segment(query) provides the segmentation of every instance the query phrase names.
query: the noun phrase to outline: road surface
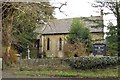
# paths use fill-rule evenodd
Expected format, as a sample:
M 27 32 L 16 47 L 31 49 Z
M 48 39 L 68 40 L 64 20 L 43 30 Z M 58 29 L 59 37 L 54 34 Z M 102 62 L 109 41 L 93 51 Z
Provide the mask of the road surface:
M 2 58 L 0 58 L 0 80 L 1 80 L 2 76 Z

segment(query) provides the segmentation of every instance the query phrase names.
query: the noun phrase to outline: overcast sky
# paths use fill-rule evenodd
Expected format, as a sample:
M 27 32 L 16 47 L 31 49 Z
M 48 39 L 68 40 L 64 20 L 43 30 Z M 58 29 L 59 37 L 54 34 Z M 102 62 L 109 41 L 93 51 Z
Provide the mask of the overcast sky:
M 64 3 L 67 2 L 67 5 L 62 7 L 61 10 L 66 14 L 60 13 L 58 9 L 55 10 L 56 14 L 55 17 L 60 18 L 58 19 L 64 18 L 75 17 L 86 16 L 95 15 L 99 15 L 95 13 L 93 8 L 92 8 L 90 3 L 88 2 L 92 2 L 95 0 L 52 0 L 52 2 L 51 3 L 56 6 L 60 6 L 59 2 L 60 3 Z
M 83 16 L 81 17 L 87 17 L 92 15 L 95 16 L 100 16 L 99 10 L 100 11 L 99 9 L 94 9 L 96 8 L 91 7 L 91 3 L 94 3 L 96 1 L 94 0 L 51 0 L 51 4 L 55 6 L 59 6 L 58 7 L 62 4 L 59 3 L 63 3 L 67 2 L 67 5 L 62 7 L 61 10 L 65 13 L 62 13 L 58 10 L 60 9 L 55 9 L 55 17 L 59 19 L 68 18 L 79 17 Z M 107 15 L 109 16 L 104 16 L 104 24 L 107 25 L 108 21 L 112 19 L 112 23 L 113 21 L 115 25 L 116 23 L 114 19 L 116 18 L 112 15 Z M 105 11 L 108 9 L 103 10 Z
M 100 16 L 100 11 L 97 7 L 96 9 L 91 6 L 92 5 L 90 4 L 95 2 L 95 0 L 51 0 L 51 4 L 55 6 L 59 6 L 58 7 L 62 4 L 59 3 L 63 3 L 67 2 L 67 5 L 62 7 L 61 10 L 65 13 L 62 13 L 58 10 L 60 9 L 55 9 L 55 17 L 59 19 L 69 18 L 78 17 L 87 17 L 92 15 L 93 16 Z M 113 22 L 114 25 L 116 25 L 116 21 L 114 15 L 105 15 L 107 16 L 103 16 L 104 21 L 104 25 L 108 25 L 109 21 Z M 107 27 L 104 27 L 104 32 L 108 32 Z M 104 7 L 104 12 L 107 12 L 108 10 L 109 9 L 105 9 Z M 107 35 L 103 36 L 106 37 L 106 36 Z

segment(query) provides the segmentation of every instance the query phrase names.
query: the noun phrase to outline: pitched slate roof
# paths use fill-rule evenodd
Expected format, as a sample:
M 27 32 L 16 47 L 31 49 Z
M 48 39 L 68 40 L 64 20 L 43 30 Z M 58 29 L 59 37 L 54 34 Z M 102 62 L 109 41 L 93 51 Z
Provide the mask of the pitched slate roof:
M 67 20 L 69 19 L 63 19 L 59 20 L 53 20 L 49 22 L 47 26 L 45 26 L 45 29 L 42 34 L 52 34 L 55 33 L 53 34 L 58 33 L 69 33 L 70 28 L 71 26 L 72 20 L 71 19 Z
M 49 21 L 47 25 L 42 28 L 43 29 L 37 30 L 39 31 L 43 34 L 54 34 L 65 33 L 69 33 L 70 28 L 72 23 L 73 18 L 69 18 L 67 19 L 58 19 L 57 21 L 57 19 Z M 84 20 L 83 21 L 87 26 L 90 30 L 90 32 L 103 32 L 103 28 L 99 27 L 100 28 L 93 28 L 91 27 L 96 26 L 99 24 L 97 22 L 103 21 L 102 20 L 100 16 L 92 16 L 90 17 L 81 17 L 80 19 Z

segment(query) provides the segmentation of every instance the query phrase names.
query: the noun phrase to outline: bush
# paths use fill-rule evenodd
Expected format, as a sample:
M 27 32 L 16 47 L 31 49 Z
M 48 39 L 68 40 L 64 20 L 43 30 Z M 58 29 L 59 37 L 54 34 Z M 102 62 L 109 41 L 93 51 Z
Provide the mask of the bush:
M 110 57 L 106 56 L 104 57 L 85 57 L 73 58 L 69 59 L 71 58 L 67 59 L 65 59 L 66 63 L 68 63 L 72 68 L 79 69 L 94 69 L 105 68 L 113 66 L 119 65 L 118 62 L 120 61 L 120 57 L 118 61 L 118 57 Z
M 9 57 L 7 54 L 5 50 L 6 50 L 6 47 L 3 47 L 3 56 L 2 54 L 3 58 L 3 62 L 4 64 L 3 65 L 11 66 L 13 64 L 17 64 L 18 62 L 17 55 L 15 55 L 19 53 L 17 52 L 12 46 L 10 50 Z
M 64 45 L 64 49 L 63 50 L 65 54 L 64 53 L 65 57 L 71 58 L 69 57 L 75 57 L 75 55 L 79 57 L 82 56 L 87 56 L 88 54 L 86 50 L 85 45 L 83 43 L 77 42 L 79 43 L 70 44 L 72 43 L 67 43 Z

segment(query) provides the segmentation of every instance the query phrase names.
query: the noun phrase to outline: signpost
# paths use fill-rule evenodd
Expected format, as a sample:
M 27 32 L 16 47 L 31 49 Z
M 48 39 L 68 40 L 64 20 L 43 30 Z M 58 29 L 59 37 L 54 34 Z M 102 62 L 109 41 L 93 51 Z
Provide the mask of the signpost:
M 105 55 L 106 53 L 106 44 L 96 43 L 97 44 L 93 44 L 93 54 L 96 55 Z

